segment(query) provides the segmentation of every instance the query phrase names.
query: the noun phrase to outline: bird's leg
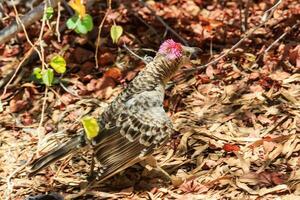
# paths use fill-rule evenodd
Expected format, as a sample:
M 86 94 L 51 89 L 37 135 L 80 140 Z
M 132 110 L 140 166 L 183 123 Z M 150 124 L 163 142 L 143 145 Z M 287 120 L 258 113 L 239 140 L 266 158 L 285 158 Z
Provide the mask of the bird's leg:
M 92 160 L 90 170 L 89 175 L 87 179 L 89 182 L 99 180 L 102 174 L 106 168 L 105 166 L 102 166 L 100 162 L 97 162 L 94 152 L 93 152 L 92 156 Z M 101 167 L 96 170 L 98 171 L 93 170 L 95 169 L 95 165 L 96 161 L 100 166 Z
M 168 181 L 172 181 L 172 179 L 169 173 L 167 172 L 159 166 L 157 165 L 156 169 L 161 172 L 164 176 L 164 179 L 165 177 Z
M 148 156 L 145 160 L 146 164 L 152 168 L 152 169 L 149 170 L 154 170 L 158 172 L 161 172 L 159 173 L 164 176 L 162 177 L 169 181 L 171 181 L 171 177 L 168 172 L 167 172 L 158 165 L 156 159 L 152 156 Z
M 95 179 L 96 177 L 94 170 L 95 165 L 94 152 L 92 154 L 92 159 L 90 169 L 89 176 L 87 178 L 88 181 L 91 181 Z

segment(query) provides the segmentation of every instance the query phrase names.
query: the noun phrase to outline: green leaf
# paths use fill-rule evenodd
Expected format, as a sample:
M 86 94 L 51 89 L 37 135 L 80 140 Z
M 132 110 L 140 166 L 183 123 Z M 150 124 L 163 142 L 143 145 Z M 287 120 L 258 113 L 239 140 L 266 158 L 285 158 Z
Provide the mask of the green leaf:
M 54 73 L 52 69 L 47 69 L 43 71 L 42 72 L 42 79 L 44 84 L 48 86 L 51 86 L 54 78 Z
M 1 99 L 0 100 L 0 113 L 3 112 L 3 105 Z
M 87 34 L 88 30 L 86 26 L 81 22 L 83 21 L 79 21 L 79 22 L 76 27 L 75 30 L 76 33 L 81 34 Z
M 100 130 L 98 123 L 96 119 L 92 117 L 86 116 L 81 119 L 81 121 L 85 130 L 86 135 L 89 140 L 90 140 L 98 135 Z
M 36 67 L 35 69 L 34 67 L 33 74 L 33 75 L 37 80 L 42 79 L 42 76 L 41 71 L 42 71 L 40 67 Z
M 93 23 L 92 18 L 89 14 L 85 15 L 82 19 L 80 19 L 76 26 L 75 31 L 80 34 L 86 34 L 93 29 Z
M 68 19 L 66 23 L 66 24 L 68 28 L 68 29 L 72 29 L 72 30 L 76 28 L 78 23 L 80 22 L 80 19 L 78 15 L 74 15 L 74 16 Z
M 65 72 L 66 70 L 66 63 L 65 59 L 61 56 L 59 55 L 55 55 L 57 56 L 52 57 L 50 63 L 50 65 L 56 72 L 61 74 Z
M 117 43 L 119 39 L 123 32 L 123 28 L 122 27 L 117 25 L 113 25 L 110 30 L 110 34 L 113 41 L 113 43 Z
M 75 15 L 71 18 L 68 19 L 66 24 L 69 29 L 75 29 L 75 32 L 81 34 L 86 34 L 93 29 L 94 25 L 93 24 L 93 20 L 91 16 L 87 14 L 84 17 L 80 18 L 78 14 L 76 15 Z
M 87 31 L 91 31 L 93 28 L 93 21 L 92 17 L 88 14 L 86 14 L 81 20 L 81 24 L 85 26 L 87 30 Z
M 48 20 L 50 20 L 53 16 L 54 11 L 53 7 L 47 7 L 46 9 L 45 16 L 44 17 Z

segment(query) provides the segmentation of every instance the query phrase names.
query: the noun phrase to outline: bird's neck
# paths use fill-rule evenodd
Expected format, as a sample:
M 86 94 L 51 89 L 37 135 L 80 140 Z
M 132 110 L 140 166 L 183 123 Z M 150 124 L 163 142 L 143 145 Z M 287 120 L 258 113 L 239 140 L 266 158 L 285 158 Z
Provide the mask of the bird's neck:
M 181 59 L 173 60 L 172 61 L 167 59 L 162 56 L 156 56 L 152 62 L 148 63 L 144 70 L 144 74 L 146 75 L 153 76 L 155 81 L 157 82 L 158 81 L 163 82 L 161 83 L 166 84 L 175 73 L 179 67 L 181 62 Z

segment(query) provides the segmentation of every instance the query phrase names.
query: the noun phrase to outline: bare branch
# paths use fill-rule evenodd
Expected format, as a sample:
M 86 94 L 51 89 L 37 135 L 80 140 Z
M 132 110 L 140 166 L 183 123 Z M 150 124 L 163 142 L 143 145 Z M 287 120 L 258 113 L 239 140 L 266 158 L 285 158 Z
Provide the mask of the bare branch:
M 111 10 L 111 0 L 108 0 L 108 9 L 107 9 L 103 18 L 98 28 L 98 33 L 96 43 L 95 58 L 96 68 L 99 68 L 98 59 L 98 54 L 101 38 L 101 34 L 102 28 L 106 19 L 108 15 Z
M 22 17 L 21 16 L 21 21 L 24 26 L 26 27 L 32 24 L 42 18 L 44 11 L 45 4 L 48 6 L 55 7 L 57 6 L 57 3 L 61 0 L 47 0 L 46 3 L 41 3 L 41 4 Z M 0 44 L 3 44 L 9 40 L 13 37 L 20 31 L 22 30 L 22 26 L 20 25 L 15 21 L 15 22 L 11 24 L 11 25 L 5 28 L 0 31 Z

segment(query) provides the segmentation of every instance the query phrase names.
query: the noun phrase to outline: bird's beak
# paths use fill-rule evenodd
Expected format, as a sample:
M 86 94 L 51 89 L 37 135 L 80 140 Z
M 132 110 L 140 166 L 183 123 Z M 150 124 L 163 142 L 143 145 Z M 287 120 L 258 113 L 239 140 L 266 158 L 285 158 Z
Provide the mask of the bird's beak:
M 187 56 L 189 58 L 194 54 L 195 54 L 201 51 L 201 49 L 197 47 L 194 47 L 182 46 L 184 52 Z
M 199 48 L 197 47 L 193 47 L 183 46 L 182 45 L 183 51 L 185 55 L 183 58 L 183 62 L 182 60 L 183 65 L 191 65 L 191 66 L 193 65 L 191 61 L 191 57 L 193 56 L 194 57 L 196 56 L 198 52 L 203 51 Z

